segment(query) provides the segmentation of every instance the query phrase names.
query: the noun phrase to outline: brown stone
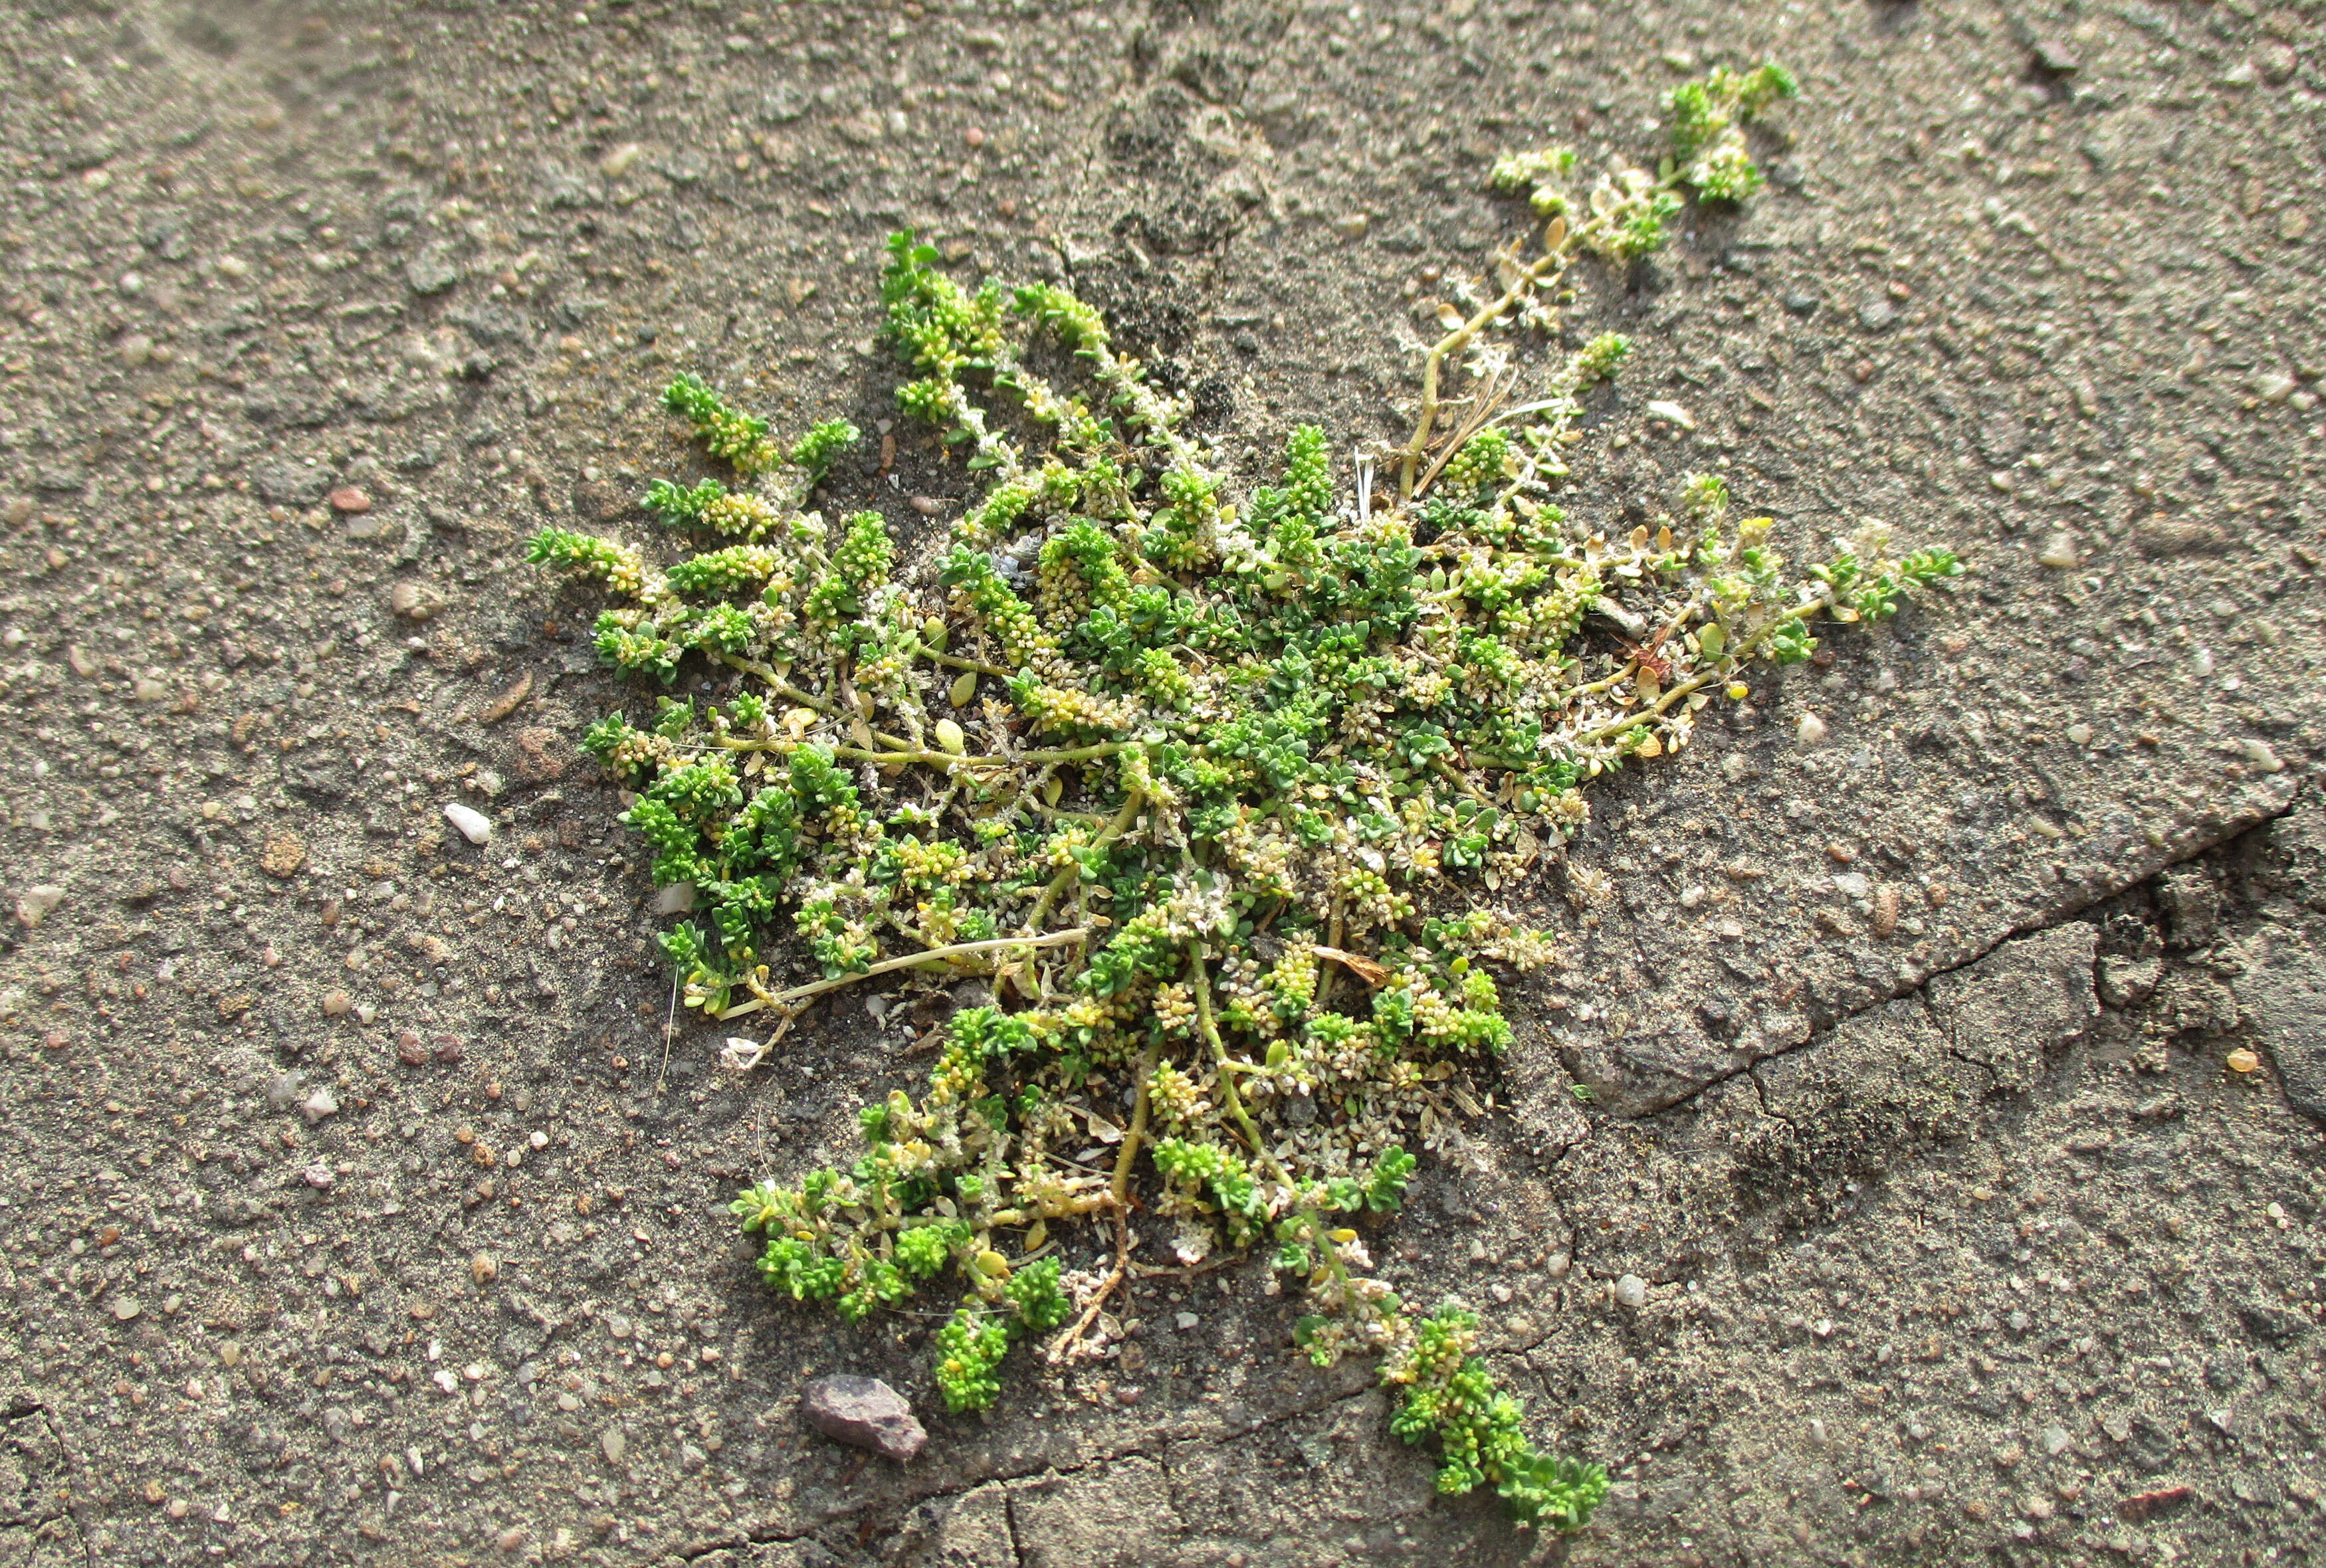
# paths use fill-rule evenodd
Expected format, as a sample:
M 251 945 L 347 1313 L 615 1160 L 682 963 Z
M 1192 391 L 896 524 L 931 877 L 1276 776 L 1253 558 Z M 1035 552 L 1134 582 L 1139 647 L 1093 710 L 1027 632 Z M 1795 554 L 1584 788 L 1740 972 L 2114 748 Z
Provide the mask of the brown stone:
M 842 1374 L 814 1379 L 803 1392 L 803 1414 L 820 1433 L 845 1443 L 875 1452 L 902 1463 L 914 1458 L 926 1443 L 926 1434 L 907 1401 L 882 1380 Z
M 302 868 L 306 860 L 306 847 L 296 834 L 283 830 L 270 836 L 265 841 L 260 861 L 261 868 L 271 876 L 280 878 L 293 877 Z
M 483 705 L 479 710 L 478 717 L 480 723 L 490 725 L 508 716 L 530 695 L 534 683 L 534 673 L 527 671 L 504 692 Z
M 331 507 L 343 514 L 359 514 L 370 511 L 372 505 L 371 498 L 363 489 L 351 486 L 332 489 L 328 498 Z

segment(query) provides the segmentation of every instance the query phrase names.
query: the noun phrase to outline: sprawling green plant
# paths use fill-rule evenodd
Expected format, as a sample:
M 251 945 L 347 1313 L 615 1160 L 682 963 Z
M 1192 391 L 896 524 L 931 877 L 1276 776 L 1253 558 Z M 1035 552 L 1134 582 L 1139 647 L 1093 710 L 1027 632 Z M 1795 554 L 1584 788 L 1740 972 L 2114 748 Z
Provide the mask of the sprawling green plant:
M 734 1205 L 771 1285 L 859 1321 L 944 1279 L 963 1303 L 936 1339 L 936 1385 L 954 1411 L 985 1408 L 1012 1340 L 1049 1333 L 1049 1359 L 1109 1354 L 1120 1327 L 1101 1313 L 1153 1219 L 1178 1265 L 1267 1243 L 1307 1297 L 1293 1339 L 1319 1366 L 1369 1350 L 1404 1394 L 1395 1430 L 1443 1446 L 1442 1490 L 1492 1484 L 1522 1521 L 1579 1526 L 1605 1489 L 1601 1471 L 1540 1455 L 1475 1352 L 1475 1322 L 1456 1307 L 1417 1320 L 1372 1270 L 1360 1223 L 1399 1205 L 1421 1146 L 1450 1137 L 1475 1073 L 1511 1042 L 1494 971 L 1543 963 L 1551 946 L 1494 902 L 1585 821 L 1590 778 L 1681 747 L 1717 693 L 1742 698 L 1754 666 L 1807 658 L 1815 622 L 1886 617 L 1903 591 L 1959 570 L 1941 549 L 1893 556 L 1885 529 L 1865 526 L 1804 574 L 1789 569 L 1766 517 L 1733 521 L 1720 479 L 1691 478 L 1666 516 L 1614 539 L 1572 523 L 1558 504 L 1586 388 L 1615 372 L 1627 344 L 1613 333 L 1553 349 L 1566 272 L 1586 253 L 1616 262 L 1657 246 L 1685 191 L 1735 199 L 1758 182 L 1736 126 L 1791 84 L 1767 66 L 1672 94 L 1673 153 L 1658 174 L 1618 167 L 1571 202 L 1559 149 L 1505 159 L 1493 176 L 1548 218 L 1534 255 L 1512 246 L 1430 353 L 1413 438 L 1336 481 L 1321 430 L 1292 431 L 1277 483 L 1247 487 L 1224 470 L 1088 305 L 1056 285 L 959 287 L 908 234 L 892 239 L 881 288 L 890 334 L 911 370 L 898 403 L 941 430 L 983 487 L 942 549 L 908 563 L 874 511 L 827 522 L 805 503 L 851 429 L 826 423 L 788 449 L 690 376 L 667 399 L 750 487 L 655 485 L 643 505 L 672 528 L 718 545 L 658 569 L 640 549 L 548 530 L 532 553 L 600 580 L 622 603 L 599 620 L 598 646 L 616 669 L 668 681 L 693 657 L 730 674 L 719 701 L 665 700 L 646 727 L 609 716 L 586 745 L 637 797 L 624 820 L 653 846 L 656 882 L 693 885 L 696 909 L 665 937 L 690 1006 L 723 1019 L 767 1014 L 772 1037 L 732 1054 L 748 1067 L 823 993 L 884 974 L 926 990 L 977 976 L 989 999 L 952 1015 L 926 1090 L 866 1107 L 857 1163 L 750 1189 Z M 1053 1229 L 1085 1218 L 1112 1228 L 1112 1266 L 1061 1273 Z M 1079 380 L 1062 386 L 1028 362 L 1036 341 L 1066 349 Z M 1447 362 L 1470 372 L 1466 397 L 1440 397 Z

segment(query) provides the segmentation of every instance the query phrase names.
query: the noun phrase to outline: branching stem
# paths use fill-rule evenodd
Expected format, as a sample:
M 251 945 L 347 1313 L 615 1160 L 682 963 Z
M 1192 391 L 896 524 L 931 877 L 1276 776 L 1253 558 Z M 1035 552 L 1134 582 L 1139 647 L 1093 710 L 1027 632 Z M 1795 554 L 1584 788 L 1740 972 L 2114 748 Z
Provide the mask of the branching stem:
M 1028 935 L 987 939 L 952 944 L 902 955 L 870 965 L 862 970 L 768 993 L 719 1013 L 721 1020 L 730 1019 L 766 1008 L 796 1010 L 796 1005 L 810 998 L 885 973 L 990 952 L 1064 945 L 1090 936 L 1089 927 L 1076 927 L 1038 935 Z

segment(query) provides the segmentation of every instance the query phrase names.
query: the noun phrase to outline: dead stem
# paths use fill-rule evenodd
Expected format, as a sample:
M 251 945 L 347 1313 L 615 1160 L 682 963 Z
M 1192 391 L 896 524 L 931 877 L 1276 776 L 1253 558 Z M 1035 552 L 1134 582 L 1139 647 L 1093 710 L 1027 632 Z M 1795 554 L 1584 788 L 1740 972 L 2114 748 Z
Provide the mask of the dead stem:
M 1114 1265 L 1073 1326 L 1055 1340 L 1047 1353 L 1047 1359 L 1054 1364 L 1073 1354 L 1106 1300 L 1126 1277 L 1130 1269 L 1127 1215 L 1130 1206 L 1130 1187 L 1149 1118 L 1149 1087 L 1160 1054 L 1161 1040 L 1151 1042 L 1140 1061 L 1135 1106 L 1113 1167 L 1106 1205 L 1116 1218 L 1117 1247 Z

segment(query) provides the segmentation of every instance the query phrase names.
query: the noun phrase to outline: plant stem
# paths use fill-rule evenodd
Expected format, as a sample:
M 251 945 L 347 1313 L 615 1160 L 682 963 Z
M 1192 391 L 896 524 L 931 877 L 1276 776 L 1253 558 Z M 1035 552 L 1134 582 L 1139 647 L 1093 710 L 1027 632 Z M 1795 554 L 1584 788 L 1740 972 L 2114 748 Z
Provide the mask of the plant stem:
M 1028 932 L 1037 931 L 1065 889 L 1080 877 L 1079 862 L 1072 862 L 1056 875 L 1047 886 L 1024 927 Z M 1144 794 L 1134 787 L 1129 793 L 1121 808 L 1092 843 L 1092 849 L 1102 848 L 1114 841 L 1129 830 L 1145 802 Z
M 1159 1037 L 1149 1044 L 1139 1062 L 1135 1106 L 1130 1125 L 1125 1130 L 1109 1187 L 1117 1204 L 1127 1205 L 1136 1157 L 1145 1135 L 1150 1110 L 1149 1088 L 1162 1046 Z
M 1422 404 L 1413 437 L 1402 452 L 1400 478 L 1400 503 L 1410 502 L 1416 491 L 1419 467 L 1441 405 L 1438 391 L 1443 363 L 1448 354 L 1460 351 L 1506 311 L 1535 284 L 1565 266 L 1573 236 L 1567 236 L 1536 262 L 1524 268 L 1500 298 L 1484 307 L 1431 348 L 1425 365 Z
M 1720 678 L 1717 672 L 1707 671 L 1665 691 L 1656 702 L 1642 711 L 1625 714 L 1577 736 L 1571 745 L 1579 747 L 1620 733 L 1668 710 L 1673 703 Z M 1830 594 L 1804 603 L 1778 617 L 1741 643 L 1729 658 L 1741 669 L 1779 628 L 1786 625 L 1805 620 L 1832 606 Z
M 1270 1177 L 1289 1194 L 1295 1209 L 1308 1226 L 1319 1254 L 1341 1284 L 1348 1283 L 1349 1273 L 1319 1214 L 1299 1196 L 1299 1188 L 1263 1139 L 1245 1108 L 1231 1074 L 1231 1061 L 1215 1023 L 1205 954 L 1199 944 L 1192 957 L 1190 974 L 1199 1026 L 1218 1070 L 1222 1103 L 1241 1129 Z
M 1011 756 L 970 756 L 912 746 L 901 740 L 894 740 L 895 750 L 875 750 L 833 744 L 828 747 L 834 758 L 865 762 L 881 765 L 920 764 L 950 767 L 996 768 L 1028 764 L 1051 765 L 1092 760 L 1142 747 L 1145 743 L 1137 741 L 1101 743 L 1076 748 L 1020 752 Z M 772 738 L 759 740 L 720 740 L 721 748 L 738 752 L 772 752 L 787 756 L 814 743 Z M 888 741 L 892 738 L 876 735 L 876 738 Z
M 924 645 L 918 649 L 920 654 L 945 666 L 1005 679 L 1014 676 L 1017 673 L 989 663 L 938 652 Z
M 1092 934 L 1089 927 L 1075 927 L 1037 936 L 1028 935 L 987 939 L 952 944 L 902 955 L 870 965 L 865 970 L 789 988 L 722 1011 L 718 1016 L 723 1021 L 765 1008 L 786 1008 L 807 998 L 889 972 L 981 953 L 1027 948 L 1047 948 L 1080 940 Z
M 762 663 L 721 652 L 712 652 L 710 656 L 720 662 L 759 678 L 774 691 L 801 705 L 824 714 L 832 714 L 835 710 L 828 700 L 814 696 L 793 685 L 775 673 L 771 667 Z

